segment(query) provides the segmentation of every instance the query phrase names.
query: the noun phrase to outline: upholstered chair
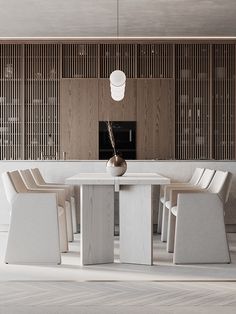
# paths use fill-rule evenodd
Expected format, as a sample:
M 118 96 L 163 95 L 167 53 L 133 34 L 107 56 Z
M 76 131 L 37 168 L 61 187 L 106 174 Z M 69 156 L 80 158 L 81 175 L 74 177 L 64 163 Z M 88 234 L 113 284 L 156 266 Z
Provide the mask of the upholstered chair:
M 35 181 L 38 186 L 38 187 L 42 187 L 61 188 L 68 190 L 69 188 L 70 199 L 72 214 L 73 233 L 77 233 L 78 232 L 77 221 L 77 212 L 76 208 L 75 195 L 74 188 L 72 185 L 68 185 L 59 183 L 46 182 L 43 177 L 39 169 L 40 168 L 34 168 L 29 170 L 31 171 L 31 172 Z
M 203 191 L 193 191 L 189 190 L 173 189 L 171 193 L 171 199 L 172 207 L 170 213 L 170 223 L 169 227 L 172 233 L 168 233 L 168 240 L 170 249 L 174 246 L 174 257 L 173 262 L 177 264 L 194 263 L 230 263 L 230 256 L 225 229 L 224 216 L 224 206 L 228 199 L 230 189 L 232 180 L 232 174 L 228 172 L 217 171 L 207 189 Z
M 68 188 L 52 187 L 44 186 L 46 187 L 39 187 L 35 181 L 29 169 L 24 169 L 26 170 L 20 170 L 20 173 L 26 185 L 29 189 L 39 190 L 58 191 L 64 191 L 65 195 L 65 209 L 66 217 L 67 229 L 67 233 L 68 241 L 71 242 L 73 241 L 73 239 L 72 218 L 70 200 L 70 192 Z
M 162 228 L 161 241 L 166 242 L 167 240 L 168 224 L 170 205 L 171 207 L 170 200 L 170 192 L 172 188 L 181 187 L 179 188 L 193 189 L 191 188 L 198 189 L 203 189 L 207 188 L 213 176 L 215 171 L 210 169 L 206 169 L 198 168 L 197 167 L 196 172 L 194 172 L 193 180 L 191 180 L 191 184 L 184 184 L 180 185 L 176 184 L 168 185 L 165 187 L 164 200 L 163 207 Z
M 56 190 L 50 189 L 52 190 L 42 189 L 32 189 L 28 188 L 18 170 L 10 172 L 9 171 L 9 175 L 13 183 L 15 188 L 18 193 L 37 193 L 40 198 L 39 193 L 41 194 L 51 193 L 56 194 L 57 204 L 58 209 L 59 225 L 60 247 L 60 251 L 62 252 L 66 252 L 68 251 L 68 247 L 67 226 L 66 220 L 65 205 L 65 194 L 64 190 Z
M 160 194 L 159 205 L 158 214 L 157 233 L 161 233 L 162 231 L 162 220 L 164 220 L 163 225 L 166 226 L 166 220 L 168 219 L 167 212 L 164 213 L 164 219 L 163 216 L 163 210 L 165 211 L 164 205 L 167 200 L 166 191 L 166 187 L 169 186 L 180 186 L 197 185 L 203 174 L 204 170 L 204 168 L 196 168 L 193 173 L 192 176 L 189 181 L 185 182 L 172 182 L 166 186 L 165 184 L 160 190 Z M 166 230 L 164 231 L 163 232 L 163 237 L 166 238 L 167 230 Z M 165 233 L 165 237 L 164 235 Z
M 12 180 L 8 172 L 2 173 L 2 179 L 6 194 L 7 199 L 11 207 L 9 230 L 5 255 L 5 263 L 14 264 L 60 264 L 61 260 L 60 253 L 59 228 L 58 221 L 58 215 L 60 221 L 60 216 L 63 211 L 62 207 L 58 209 L 56 195 L 55 193 L 28 193 L 22 185 L 21 191 L 17 191 L 14 182 L 14 175 Z

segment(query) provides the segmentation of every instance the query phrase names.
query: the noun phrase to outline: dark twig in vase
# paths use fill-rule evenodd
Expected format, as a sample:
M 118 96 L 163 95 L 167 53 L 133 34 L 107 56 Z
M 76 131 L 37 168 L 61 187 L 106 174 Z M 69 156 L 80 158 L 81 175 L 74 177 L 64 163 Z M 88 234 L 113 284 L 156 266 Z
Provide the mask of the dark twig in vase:
M 107 121 L 107 127 L 110 141 L 113 149 L 114 155 L 116 155 L 115 141 L 112 127 L 112 123 L 109 121 Z

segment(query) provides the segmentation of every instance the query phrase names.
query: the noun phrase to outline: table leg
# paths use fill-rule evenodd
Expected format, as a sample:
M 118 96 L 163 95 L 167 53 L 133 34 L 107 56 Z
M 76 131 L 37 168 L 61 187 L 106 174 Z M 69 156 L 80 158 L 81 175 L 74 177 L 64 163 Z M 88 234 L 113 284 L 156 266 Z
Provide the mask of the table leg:
M 120 187 L 120 257 L 120 261 L 124 263 L 131 263 L 152 265 L 153 261 L 153 237 L 152 232 L 153 228 L 152 191 L 152 185 L 124 185 Z
M 81 252 L 81 264 L 86 265 L 104 263 L 110 263 L 114 262 L 114 186 L 108 185 L 83 185 L 81 188 L 81 246 L 80 244 Z

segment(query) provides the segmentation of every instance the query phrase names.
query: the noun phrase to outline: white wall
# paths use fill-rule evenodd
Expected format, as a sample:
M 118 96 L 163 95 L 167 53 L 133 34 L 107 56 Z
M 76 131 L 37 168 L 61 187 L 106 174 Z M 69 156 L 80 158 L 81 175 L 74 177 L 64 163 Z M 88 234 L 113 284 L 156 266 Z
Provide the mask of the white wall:
M 130 161 L 128 164 L 128 172 L 157 172 L 176 181 L 187 181 L 196 167 L 201 167 L 224 170 L 232 172 L 234 175 L 233 183 L 228 203 L 226 209 L 226 224 L 236 224 L 236 161 L 230 161 L 228 162 L 222 161 Z M 79 172 L 105 172 L 105 161 L 0 161 L 0 174 L 6 171 L 29 168 L 39 167 L 46 179 L 53 182 L 64 182 L 65 178 L 69 177 Z M 6 199 L 4 189 L 0 179 L 0 225 L 9 224 L 9 206 Z

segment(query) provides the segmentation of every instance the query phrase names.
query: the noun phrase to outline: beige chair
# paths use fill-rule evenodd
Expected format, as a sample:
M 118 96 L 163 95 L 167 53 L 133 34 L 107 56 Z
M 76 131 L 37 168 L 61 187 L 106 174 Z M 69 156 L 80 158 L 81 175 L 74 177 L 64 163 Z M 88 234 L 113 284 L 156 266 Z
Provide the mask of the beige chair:
M 68 250 L 67 226 L 66 224 L 65 203 L 65 194 L 64 190 L 56 190 L 50 189 L 52 190 L 40 189 L 31 189 L 27 187 L 19 172 L 20 171 L 11 171 L 13 172 L 9 172 L 9 176 L 14 185 L 15 189 L 18 193 L 32 193 L 36 194 L 37 193 L 47 193 L 56 194 L 57 200 L 58 211 L 59 223 L 59 229 L 60 247 L 60 251 L 63 252 L 67 252 Z
M 7 199 L 11 207 L 10 220 L 5 258 L 5 263 L 22 264 L 60 264 L 61 260 L 60 253 L 59 228 L 58 223 L 58 214 L 60 221 L 60 216 L 63 212 L 63 209 L 57 208 L 56 194 L 50 193 L 25 193 L 24 187 L 17 189 L 22 191 L 18 193 L 8 172 L 2 174 L 2 179 L 6 194 Z M 11 176 L 15 179 L 14 175 Z
M 72 220 L 71 210 L 70 199 L 70 193 L 69 188 L 51 187 L 47 187 L 49 186 L 42 187 L 38 186 L 33 177 L 29 169 L 24 169 L 26 170 L 20 170 L 20 173 L 26 185 L 29 189 L 43 190 L 47 189 L 45 190 L 51 191 L 49 190 L 58 191 L 56 190 L 60 191 L 61 190 L 65 192 L 65 207 L 66 217 L 67 229 L 67 233 L 68 241 L 71 242 L 73 241 L 73 237 Z
M 166 242 L 167 240 L 168 227 L 169 211 L 171 207 L 170 206 L 170 193 L 171 189 L 176 187 L 200 189 L 205 189 L 209 184 L 213 176 L 214 172 L 214 170 L 209 169 L 197 168 L 196 169 L 191 179 L 188 184 L 182 184 L 174 183 L 166 186 L 164 192 L 163 214 L 162 221 L 162 226 L 161 241 Z
M 171 238 L 168 238 L 168 242 L 172 242 L 168 247 L 174 246 L 174 257 L 173 262 L 177 264 L 194 263 L 230 263 L 230 257 L 225 229 L 224 218 L 224 207 L 227 202 L 232 180 L 232 176 L 230 172 L 216 171 L 216 172 L 207 190 L 201 191 L 173 189 L 171 197 L 172 207 L 170 213 L 170 223 L 169 227 L 174 231 Z
M 67 185 L 59 183 L 56 183 L 46 182 L 43 177 L 39 169 L 40 168 L 34 168 L 29 170 L 31 171 L 31 172 L 37 185 L 40 187 L 53 187 L 58 188 L 56 187 L 64 188 L 68 190 L 69 188 L 70 200 L 72 213 L 72 217 L 73 233 L 77 233 L 78 232 L 77 221 L 77 214 L 75 198 L 74 187 L 71 185 Z
M 171 221 L 170 222 L 171 216 L 171 208 L 173 207 L 172 200 L 172 194 L 171 194 L 174 189 L 177 189 L 185 191 L 204 191 L 210 184 L 213 177 L 215 173 L 215 170 L 209 169 L 205 169 L 205 170 L 201 178 L 196 186 L 172 187 L 167 188 L 168 201 L 165 203 L 165 207 L 168 212 L 167 231 L 167 251 L 172 253 L 173 249 L 172 241 L 168 241 L 168 239 L 173 239 L 174 235 L 175 234 L 171 234 L 174 232 L 174 229 L 170 227 Z

